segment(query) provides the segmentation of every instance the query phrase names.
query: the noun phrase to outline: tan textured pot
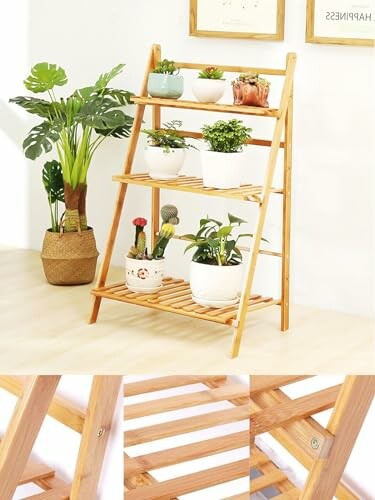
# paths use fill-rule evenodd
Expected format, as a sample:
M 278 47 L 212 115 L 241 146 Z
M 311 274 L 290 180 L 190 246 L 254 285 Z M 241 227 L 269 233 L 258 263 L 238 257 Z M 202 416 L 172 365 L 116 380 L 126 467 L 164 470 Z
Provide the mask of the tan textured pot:
M 269 86 L 259 85 L 254 85 L 240 81 L 232 82 L 233 96 L 235 105 L 243 105 L 261 107 L 268 108 L 269 106 L 268 100 L 269 90 Z
M 78 285 L 92 282 L 94 278 L 95 274 L 97 258 L 99 254 L 97 250 L 93 229 L 89 229 L 81 232 L 55 233 L 48 230 L 45 235 L 41 256 L 45 275 L 48 282 L 55 285 Z

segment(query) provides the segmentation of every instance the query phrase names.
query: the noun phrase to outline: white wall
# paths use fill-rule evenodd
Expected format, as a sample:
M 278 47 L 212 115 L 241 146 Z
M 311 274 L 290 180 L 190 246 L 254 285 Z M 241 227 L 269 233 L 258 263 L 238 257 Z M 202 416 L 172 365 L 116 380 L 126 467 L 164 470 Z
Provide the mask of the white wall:
M 47 416 L 35 443 L 32 456 L 56 470 L 57 475 L 68 482 L 72 480 L 75 470 L 81 435 L 53 419 Z M 101 475 L 97 500 L 123 500 L 123 468 L 122 445 L 123 441 L 122 420 L 122 401 L 119 397 L 116 413 L 116 418 L 113 423 Z M 92 382 L 92 376 L 79 376 L 65 375 L 60 381 L 57 392 L 82 409 L 86 409 Z M 4 433 L 15 406 L 17 398 L 1 388 L 0 393 L 0 405 L 1 409 L 0 420 L 0 435 Z M 41 491 L 37 486 L 26 485 L 18 488 L 14 500 L 17 500 Z
M 27 165 L 16 148 L 33 120 L 4 103 L 9 96 L 21 92 L 20 85 L 27 55 L 29 66 L 43 59 L 61 64 L 70 76 L 69 89 L 92 82 L 100 72 L 119 62 L 127 63 L 125 74 L 116 80 L 117 85 L 138 91 L 151 43 L 160 42 L 165 57 L 213 63 L 283 66 L 287 51 L 296 51 L 298 55 L 295 94 L 293 225 L 292 234 L 292 301 L 369 317 L 373 313 L 372 260 L 374 247 L 371 196 L 371 175 L 374 155 L 372 109 L 373 109 L 374 53 L 372 48 L 304 44 L 305 2 L 298 0 L 286 0 L 286 42 L 266 42 L 188 37 L 188 0 L 166 0 L 162 2 L 109 0 L 104 4 L 97 2 L 67 0 L 63 6 L 56 0 L 33 0 L 26 17 L 26 1 L 13 6 L 8 2 L 2 8 L 7 20 L 3 43 L 7 46 L 7 84 L 1 86 L 1 120 L 3 161 L 14 169 L 8 172 L 1 211 L 6 230 L 1 232 L 2 243 L 39 248 L 48 219 L 47 207 L 40 181 L 40 163 Z M 91 224 L 95 226 L 99 248 L 102 252 L 113 208 L 116 187 L 111 181 L 111 174 L 120 170 L 125 147 L 125 142 L 110 140 L 96 156 L 90 175 L 88 210 Z M 229 208 L 253 221 L 256 207 L 239 206 L 227 202 L 167 192 L 162 199 L 179 205 L 182 220 L 181 231 L 194 229 L 202 212 L 222 217 Z M 134 215 L 149 215 L 148 189 L 131 188 L 129 198 L 131 206 L 126 209 L 115 252 L 114 263 L 122 263 L 122 256 L 130 243 L 129 222 Z M 273 284 L 278 264 L 263 256 L 261 268 L 256 280 L 257 290 L 278 294 Z M 279 242 L 279 222 L 276 202 L 266 228 L 266 234 L 276 249 Z M 187 258 L 169 248 L 171 272 L 186 275 Z M 202 121 L 213 121 L 218 115 L 193 115 L 186 112 L 179 114 L 186 125 L 199 130 Z M 199 157 L 193 151 L 187 164 L 187 172 L 196 172 Z M 257 135 L 269 126 L 252 117 L 249 121 Z M 254 175 L 258 179 L 262 170 L 255 161 L 261 156 L 253 147 Z M 14 184 L 17 178 L 16 197 L 10 196 L 8 186 Z M 136 164 L 137 171 L 143 170 L 142 157 L 138 154 Z M 16 225 L 9 222 L 10 210 L 16 214 Z M 26 207 L 23 187 L 26 182 L 29 196 Z M 177 242 L 175 248 L 182 251 L 183 245 Z M 28 23 L 28 38 L 24 25 Z M 25 225 L 25 210 L 29 216 Z M 166 117 L 177 116 L 167 112 Z M 274 99 L 277 93 L 273 85 Z

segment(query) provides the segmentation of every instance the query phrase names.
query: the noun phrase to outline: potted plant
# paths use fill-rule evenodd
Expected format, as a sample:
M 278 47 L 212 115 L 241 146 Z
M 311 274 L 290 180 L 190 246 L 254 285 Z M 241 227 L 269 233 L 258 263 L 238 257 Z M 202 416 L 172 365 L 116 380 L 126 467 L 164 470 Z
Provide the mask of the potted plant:
M 145 150 L 145 162 L 148 167 L 150 177 L 154 179 L 173 179 L 177 177 L 183 165 L 185 157 L 185 150 L 193 146 L 186 143 L 186 139 L 178 133 L 178 129 L 183 123 L 179 120 L 174 120 L 163 124 L 163 129 L 143 129 L 142 131 L 147 137 L 148 144 Z
M 236 237 L 232 234 L 234 230 L 246 221 L 229 213 L 227 226 L 220 221 L 206 217 L 200 220 L 200 227 L 197 233 L 184 235 L 183 238 L 191 241 L 185 250 L 196 249 L 193 255 L 190 270 L 190 285 L 193 300 L 197 303 L 204 306 L 218 308 L 232 305 L 237 303 L 243 274 L 242 255 L 236 244 L 241 237 L 252 237 L 252 234 L 240 234 Z
M 223 96 L 225 89 L 225 79 L 223 79 L 224 72 L 216 67 L 206 67 L 203 71 L 199 72 L 198 76 L 193 82 L 192 89 L 193 93 L 198 101 L 206 103 L 216 103 Z
M 162 286 L 162 280 L 164 276 L 164 270 L 165 264 L 164 253 L 168 243 L 175 233 L 174 225 L 179 224 L 178 212 L 176 207 L 172 205 L 164 205 L 160 211 L 163 222 L 154 247 L 149 254 L 147 247 L 146 234 L 144 229 L 147 224 L 147 220 L 141 217 L 137 217 L 132 221 L 135 228 L 135 236 L 134 243 L 127 254 L 125 266 L 126 283 L 129 290 L 136 292 L 149 293 L 153 293 L 159 290 Z
M 236 80 L 232 81 L 232 87 L 234 99 L 234 104 L 239 105 L 244 105 L 269 108 L 268 98 L 270 86 L 270 81 L 260 77 L 259 74 L 245 73 L 239 75 L 239 76 Z
M 87 225 L 86 211 L 87 173 L 96 149 L 109 136 L 120 138 L 129 136 L 133 120 L 119 108 L 130 103 L 131 92 L 108 87 L 109 82 L 122 71 L 124 64 L 119 64 L 107 73 L 101 75 L 93 86 L 79 89 L 66 98 L 56 98 L 53 87 L 65 85 L 68 80 L 63 68 L 44 62 L 35 65 L 24 83 L 26 88 L 34 93 L 47 93 L 48 99 L 19 96 L 9 100 L 32 114 L 39 116 L 43 121 L 31 129 L 23 144 L 24 151 L 27 158 L 34 160 L 43 154 L 51 151 L 56 146 L 59 162 L 55 161 L 52 168 L 45 164 L 43 181 L 49 195 L 50 204 L 54 204 L 55 194 L 49 190 L 48 178 L 50 174 L 56 183 L 61 168 L 64 195 L 65 211 L 64 220 L 59 220 L 55 215 L 50 228 L 46 232 L 41 256 L 46 277 L 50 283 L 66 285 L 88 283 L 94 278 L 98 253 L 92 228 Z M 61 192 L 59 192 L 58 200 L 62 200 Z
M 204 125 L 202 129 L 202 136 L 209 146 L 209 150 L 204 150 L 200 151 L 202 168 L 203 186 L 221 189 L 238 188 L 241 184 L 244 172 L 246 156 L 243 147 L 250 138 L 252 129 L 245 126 L 242 121 L 236 119 L 232 119 L 228 121 L 220 120 L 211 125 Z
M 184 86 L 183 83 L 183 76 L 179 74 L 179 68 L 177 68 L 174 62 L 166 59 L 159 62 L 149 75 L 148 80 L 148 85 L 147 89 L 150 96 L 155 97 L 178 99 L 183 93 Z

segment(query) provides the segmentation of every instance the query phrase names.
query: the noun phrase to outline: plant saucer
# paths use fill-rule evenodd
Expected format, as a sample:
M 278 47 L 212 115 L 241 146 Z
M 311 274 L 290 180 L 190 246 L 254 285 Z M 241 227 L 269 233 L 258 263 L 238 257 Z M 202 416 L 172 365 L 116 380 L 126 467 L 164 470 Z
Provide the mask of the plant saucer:
M 198 304 L 206 307 L 219 308 L 230 306 L 235 304 L 238 303 L 239 299 L 238 297 L 234 299 L 230 300 L 213 300 L 196 297 L 192 295 L 192 299 Z

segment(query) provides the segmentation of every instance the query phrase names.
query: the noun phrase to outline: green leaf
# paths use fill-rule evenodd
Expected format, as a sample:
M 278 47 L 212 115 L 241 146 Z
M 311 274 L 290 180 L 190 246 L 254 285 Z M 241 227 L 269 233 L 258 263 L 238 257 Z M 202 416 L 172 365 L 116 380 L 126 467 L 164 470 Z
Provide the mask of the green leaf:
M 46 91 L 52 89 L 55 85 L 62 86 L 66 84 L 68 80 L 65 72 L 63 68 L 59 67 L 55 64 L 50 64 L 46 62 L 36 64 L 31 70 L 31 73 L 24 82 L 26 88 L 31 91 L 35 93 L 45 92 Z
M 34 160 L 44 152 L 46 153 L 51 151 L 53 143 L 54 143 L 59 139 L 63 124 L 61 120 L 57 120 L 52 123 L 45 121 L 31 129 L 26 139 L 24 140 L 23 145 L 25 156 L 30 159 Z
M 233 224 L 237 223 L 238 224 L 246 223 L 247 221 L 244 220 L 229 213 L 228 214 L 228 218 L 230 223 Z
M 227 236 L 232 232 L 233 228 L 232 226 L 222 226 L 218 232 L 217 231 L 217 236 L 218 238 L 222 238 Z
M 106 97 L 96 96 L 82 106 L 80 111 L 76 116 L 76 120 L 86 126 L 98 129 L 113 129 L 125 125 L 126 121 L 125 114 L 120 110 L 113 108 L 118 108 L 120 105 L 111 99 Z
M 28 113 L 35 114 L 43 118 L 48 118 L 55 115 L 55 109 L 50 102 L 39 98 L 18 96 L 17 97 L 10 99 L 9 102 L 14 103 L 25 109 Z
M 91 86 L 88 87 L 84 87 L 76 90 L 72 95 L 73 96 L 80 99 L 81 101 L 85 102 L 98 95 L 97 94 L 95 87 Z
M 181 236 L 181 239 L 191 240 L 192 241 L 196 241 L 196 235 L 192 234 L 186 234 Z
M 126 64 L 119 64 L 116 66 L 111 70 L 107 73 L 105 73 L 101 74 L 95 84 L 95 89 L 100 91 L 100 90 L 104 89 L 113 78 L 120 74 L 125 65 Z
M 205 225 L 211 222 L 212 222 L 220 227 L 221 225 L 222 227 L 222 222 L 218 221 L 214 219 L 209 218 L 205 218 L 200 220 L 200 226 Z
M 220 244 L 219 240 L 209 239 L 208 237 L 207 242 L 207 243 L 211 248 L 215 249 L 219 247 L 220 245 Z
M 103 89 L 102 95 L 110 96 L 112 98 L 118 101 L 118 103 L 124 106 L 128 104 L 135 104 L 131 101 L 131 97 L 134 96 L 134 93 L 124 90 L 120 89 L 107 88 Z
M 46 191 L 50 196 L 51 203 L 55 203 L 57 201 L 64 202 L 64 187 L 63 176 L 62 172 L 61 165 L 57 160 L 53 160 L 45 163 L 43 168 L 42 175 L 42 180 Z
M 124 114 L 125 118 L 125 122 L 124 125 L 117 127 L 113 129 L 95 129 L 95 131 L 99 134 L 103 136 L 111 136 L 117 138 L 126 138 L 130 136 L 132 126 L 134 121 L 133 117 Z

